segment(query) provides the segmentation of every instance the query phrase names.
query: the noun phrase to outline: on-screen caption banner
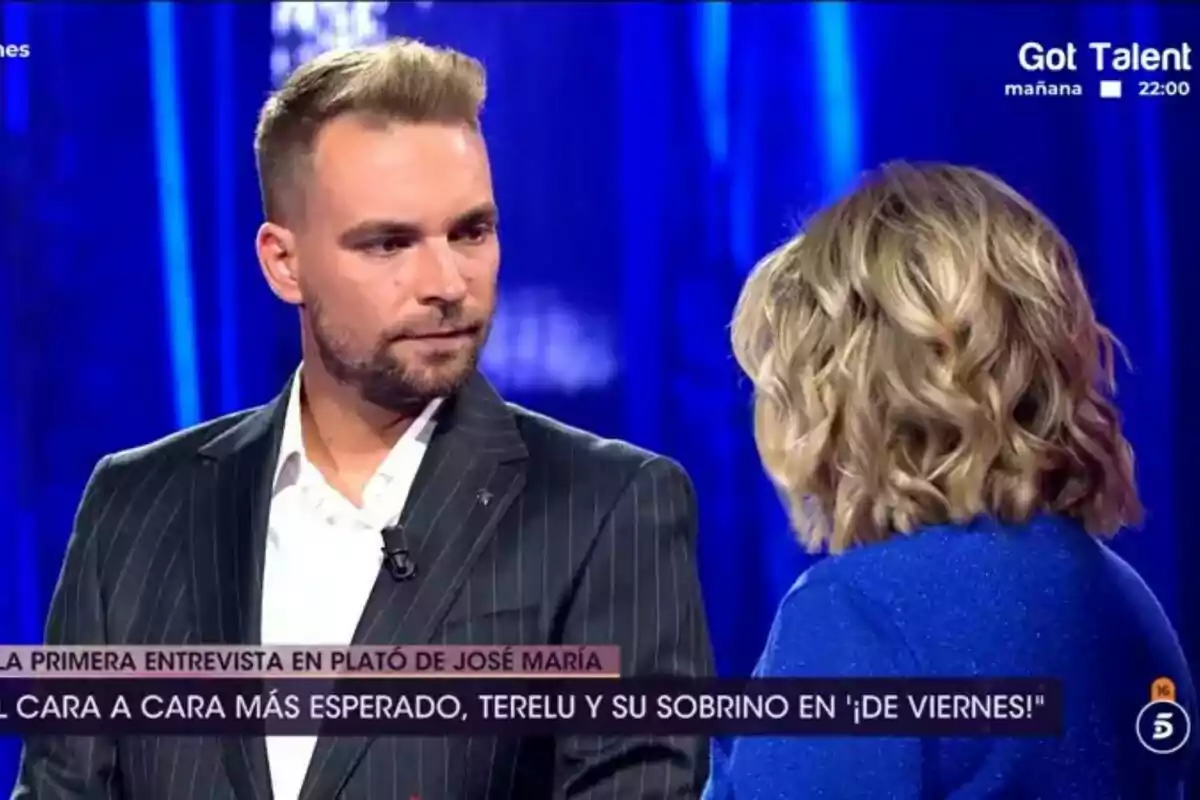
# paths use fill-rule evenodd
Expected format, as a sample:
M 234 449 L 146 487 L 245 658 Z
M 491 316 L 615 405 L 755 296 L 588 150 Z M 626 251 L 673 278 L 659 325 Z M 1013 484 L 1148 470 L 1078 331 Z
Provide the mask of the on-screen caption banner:
M 449 735 L 552 736 L 587 734 L 627 735 L 952 736 L 1052 736 L 1061 734 L 1061 688 L 1056 681 L 1037 679 L 958 680 L 926 679 L 787 680 L 641 678 L 619 679 L 453 679 L 421 678 L 354 680 L 314 678 L 245 679 L 225 678 L 94 679 L 0 679 L 0 734 L 15 735 L 332 735 Z

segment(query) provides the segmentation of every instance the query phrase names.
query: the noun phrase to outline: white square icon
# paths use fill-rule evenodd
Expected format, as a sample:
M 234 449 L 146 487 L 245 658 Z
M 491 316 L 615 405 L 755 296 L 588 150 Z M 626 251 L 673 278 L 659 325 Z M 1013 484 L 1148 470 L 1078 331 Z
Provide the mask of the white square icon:
M 1122 83 L 1118 80 L 1101 80 L 1099 86 L 1099 93 L 1101 98 L 1120 98 L 1122 95 Z

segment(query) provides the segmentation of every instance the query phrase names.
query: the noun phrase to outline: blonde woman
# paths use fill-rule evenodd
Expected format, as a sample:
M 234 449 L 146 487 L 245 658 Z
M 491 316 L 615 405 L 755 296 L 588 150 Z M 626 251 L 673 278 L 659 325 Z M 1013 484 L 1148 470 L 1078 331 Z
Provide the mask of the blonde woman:
M 716 748 L 707 798 L 765 798 L 1077 798 L 1084 799 L 1181 797 L 1185 747 L 1170 755 L 1152 755 L 1139 744 L 1134 725 L 1155 678 L 1174 679 L 1183 707 L 1195 712 L 1194 690 L 1175 633 L 1149 588 L 1102 540 L 1141 517 L 1131 451 L 1111 397 L 1114 338 L 1096 319 L 1071 248 L 1048 219 L 1001 180 L 968 167 L 895 165 L 885 167 L 811 220 L 807 229 L 760 262 L 744 289 L 733 319 L 733 351 L 756 390 L 754 429 L 764 466 L 784 497 L 802 545 L 832 554 L 803 575 L 782 603 L 756 674 L 767 677 L 908 676 L 1061 678 L 1065 695 L 1063 736 L 1043 739 L 741 739 L 728 750 Z

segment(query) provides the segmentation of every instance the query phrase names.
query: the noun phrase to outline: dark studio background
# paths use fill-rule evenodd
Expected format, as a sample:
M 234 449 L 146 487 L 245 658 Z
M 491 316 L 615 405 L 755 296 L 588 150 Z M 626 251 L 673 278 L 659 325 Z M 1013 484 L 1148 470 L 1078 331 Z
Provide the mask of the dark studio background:
M 98 457 L 275 395 L 299 358 L 293 316 L 267 292 L 254 259 L 252 238 L 260 218 L 251 142 L 257 108 L 272 85 L 272 62 L 343 36 L 370 37 L 375 17 L 388 31 L 461 47 L 487 62 L 491 86 L 485 121 L 504 220 L 501 311 L 485 368 L 507 397 L 578 425 L 665 452 L 688 467 L 700 498 L 704 579 L 718 663 L 725 673 L 745 673 L 755 661 L 778 599 L 808 562 L 791 541 L 774 493 L 762 477 L 750 435 L 749 395 L 729 355 L 726 326 L 741 281 L 756 258 L 787 235 L 798 216 L 845 187 L 862 168 L 896 157 L 972 163 L 998 173 L 1052 214 L 1079 250 L 1101 316 L 1126 343 L 1135 369 L 1124 374 L 1120 397 L 1136 452 L 1148 518 L 1143 530 L 1120 536 L 1116 546 L 1139 569 L 1175 620 L 1193 663 L 1200 663 L 1200 558 L 1191 505 L 1200 420 L 1191 407 L 1200 351 L 1192 342 L 1197 291 L 1198 96 L 1098 100 L 1092 65 L 1060 80 L 1081 83 L 1084 97 L 1005 97 L 1003 84 L 1024 81 L 1015 56 L 1021 43 L 1108 42 L 1200 46 L 1200 8 L 1189 6 L 978 5 L 402 3 L 260 4 L 8 4 L 0 8 L 0 44 L 30 44 L 30 57 L 0 59 L 0 267 L 0 642 L 37 643 L 80 491 Z M 0 751 L 0 785 L 9 785 L 18 743 Z

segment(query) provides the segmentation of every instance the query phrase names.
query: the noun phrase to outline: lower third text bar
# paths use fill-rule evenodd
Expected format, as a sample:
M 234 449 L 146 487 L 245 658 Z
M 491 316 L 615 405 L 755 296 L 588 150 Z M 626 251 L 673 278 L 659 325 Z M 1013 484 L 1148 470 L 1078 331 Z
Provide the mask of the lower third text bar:
M 231 735 L 432 736 L 449 735 L 550 736 L 589 734 L 624 735 L 668 734 L 685 735 L 1056 736 L 1061 730 L 1061 692 L 1057 682 L 1037 679 L 975 680 L 768 680 L 623 679 L 611 680 L 417 679 L 335 680 L 300 678 L 269 680 L 179 678 L 175 679 L 0 680 L 0 735 Z

